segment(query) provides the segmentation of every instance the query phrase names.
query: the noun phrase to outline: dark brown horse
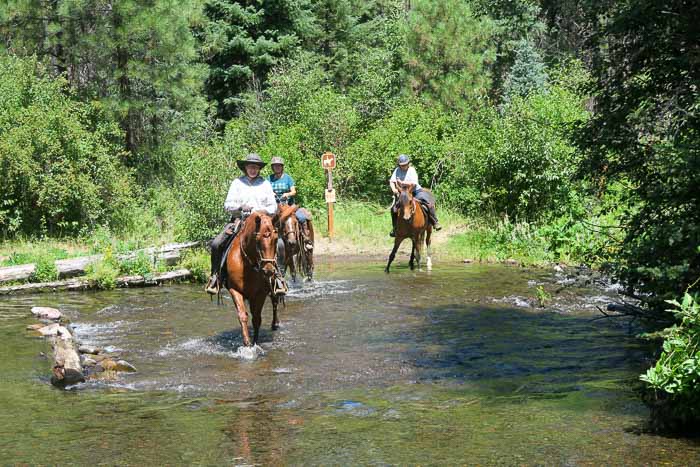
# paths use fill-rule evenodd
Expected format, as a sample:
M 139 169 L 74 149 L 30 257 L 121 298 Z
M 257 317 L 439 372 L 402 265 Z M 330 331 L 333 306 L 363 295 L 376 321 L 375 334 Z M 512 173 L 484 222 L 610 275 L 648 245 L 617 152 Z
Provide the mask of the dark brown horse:
M 430 254 L 430 249 L 432 226 L 420 204 L 412 195 L 415 185 L 398 183 L 399 193 L 397 201 L 398 205 L 397 222 L 395 232 L 395 242 L 385 269 L 385 273 L 389 273 L 390 266 L 394 259 L 397 251 L 404 239 L 410 238 L 412 242 L 412 250 L 409 265 L 412 271 L 415 267 L 414 260 L 416 261 L 419 271 L 423 244 L 424 242 L 427 252 L 426 269 L 431 271 L 432 265 Z
M 244 299 L 248 300 L 254 328 L 253 344 L 257 343 L 262 317 L 262 310 L 266 297 L 271 294 L 272 286 L 277 269 L 276 262 L 276 256 L 277 234 L 271 217 L 263 213 L 254 212 L 245 221 L 240 231 L 233 241 L 226 258 L 226 269 L 225 288 L 229 290 L 235 305 L 243 336 L 244 345 L 251 346 L 248 327 L 248 313 L 245 306 Z M 277 313 L 276 301 L 273 297 L 273 309 L 272 330 L 278 329 L 279 324 Z
M 301 272 L 310 280 L 313 274 L 313 245 L 314 240 L 312 222 L 309 218 L 304 226 L 300 223 L 295 214 L 299 207 L 296 205 L 289 206 L 280 204 L 278 207 L 278 233 L 281 241 L 278 249 L 279 253 L 279 266 L 284 275 L 288 269 L 292 275 L 292 280 L 296 282 L 296 277 L 297 271 Z

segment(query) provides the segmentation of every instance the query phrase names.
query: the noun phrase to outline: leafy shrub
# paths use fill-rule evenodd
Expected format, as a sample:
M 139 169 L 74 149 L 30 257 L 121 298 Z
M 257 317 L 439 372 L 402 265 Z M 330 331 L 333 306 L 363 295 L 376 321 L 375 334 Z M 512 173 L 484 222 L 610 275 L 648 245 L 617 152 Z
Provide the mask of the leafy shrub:
M 59 275 L 55 264 L 55 260 L 53 256 L 49 254 L 43 254 L 33 257 L 35 269 L 29 279 L 30 282 L 48 282 L 57 280 Z
M 217 233 L 228 219 L 223 207 L 230 184 L 240 173 L 235 164 L 235 159 L 244 155 L 234 151 L 240 151 L 239 147 L 228 150 L 220 141 L 215 141 L 211 144 L 196 146 L 185 144 L 180 145 L 174 156 L 175 177 L 174 184 L 179 202 L 181 216 L 176 234 L 179 239 L 195 240 L 208 239 Z
M 122 226 L 128 218 L 128 209 L 132 202 L 133 183 L 129 172 L 120 161 L 123 152 L 115 142 L 122 136 L 117 124 L 104 117 L 95 107 L 72 100 L 66 93 L 66 83 L 60 79 L 53 80 L 45 77 L 45 72 L 36 60 L 0 55 L 0 142 L 0 184 L 3 188 L 0 194 L 0 233 L 10 236 L 20 233 L 36 233 L 37 229 L 50 234 L 75 234 L 84 226 L 92 227 L 104 223 L 115 226 Z
M 205 249 L 194 249 L 186 252 L 183 257 L 180 263 L 180 266 L 190 271 L 193 275 L 194 280 L 201 283 L 205 283 L 209 277 L 211 266 L 210 255 Z
M 143 252 L 138 252 L 135 256 L 120 260 L 118 265 L 120 274 L 131 275 L 150 276 L 154 272 L 155 268 L 152 258 Z
M 668 302 L 676 308 L 669 310 L 678 319 L 679 323 L 659 333 L 664 339 L 663 350 L 656 364 L 640 377 L 651 391 L 646 394 L 646 400 L 652 408 L 656 424 L 672 428 L 696 427 L 700 420 L 700 304 L 695 297 L 686 292 L 681 303 L 674 300 Z
M 461 206 L 464 213 L 473 214 L 486 212 L 509 216 L 514 219 L 531 222 L 551 219 L 568 211 L 576 187 L 573 181 L 578 154 L 566 135 L 566 126 L 586 117 L 580 97 L 566 89 L 552 86 L 546 94 L 536 94 L 523 98 L 514 97 L 502 114 L 491 108 L 480 110 L 462 122 L 461 127 L 446 149 L 444 182 L 440 187 L 439 193 L 449 204 Z
M 114 256 L 110 247 L 108 247 L 105 252 L 102 260 L 89 266 L 86 271 L 88 280 L 96 285 L 100 289 L 109 290 L 115 288 L 117 283 L 117 279 L 119 276 L 119 266 L 118 262 Z
M 407 103 L 394 109 L 388 117 L 382 120 L 369 132 L 357 140 L 348 148 L 345 157 L 338 160 L 337 182 L 340 189 L 351 195 L 374 200 L 384 199 L 388 201 L 390 197 L 388 182 L 390 176 L 396 165 L 396 157 L 402 153 L 409 154 L 418 172 L 422 186 L 429 188 L 441 179 L 445 152 L 444 143 L 454 123 L 448 115 L 436 109 L 416 103 Z

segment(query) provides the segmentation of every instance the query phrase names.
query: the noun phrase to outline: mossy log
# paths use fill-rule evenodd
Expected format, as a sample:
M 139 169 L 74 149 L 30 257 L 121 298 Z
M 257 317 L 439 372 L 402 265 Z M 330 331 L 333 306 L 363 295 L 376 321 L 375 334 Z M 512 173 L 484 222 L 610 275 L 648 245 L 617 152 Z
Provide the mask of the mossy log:
M 13 286 L 0 287 L 0 296 L 5 295 L 14 295 L 26 293 L 70 291 L 95 289 L 96 285 L 93 282 L 86 279 L 68 279 L 68 280 L 48 282 L 44 283 L 31 283 Z M 193 275 L 188 269 L 179 269 L 146 277 L 142 276 L 124 276 L 116 279 L 116 286 L 121 288 L 132 287 L 156 286 L 165 283 L 187 279 Z
M 179 260 L 180 256 L 179 251 L 199 245 L 199 242 L 189 242 L 185 243 L 168 244 L 160 247 L 155 247 L 138 250 L 134 252 L 116 256 L 120 260 L 126 260 L 134 258 L 140 253 L 148 255 L 155 255 L 157 259 L 164 262 L 168 265 L 173 265 Z M 59 279 L 69 278 L 84 275 L 88 267 L 102 259 L 103 255 L 93 255 L 88 256 L 54 261 L 58 273 Z M 0 283 L 12 281 L 27 280 L 35 271 L 35 264 L 20 265 L 0 268 Z

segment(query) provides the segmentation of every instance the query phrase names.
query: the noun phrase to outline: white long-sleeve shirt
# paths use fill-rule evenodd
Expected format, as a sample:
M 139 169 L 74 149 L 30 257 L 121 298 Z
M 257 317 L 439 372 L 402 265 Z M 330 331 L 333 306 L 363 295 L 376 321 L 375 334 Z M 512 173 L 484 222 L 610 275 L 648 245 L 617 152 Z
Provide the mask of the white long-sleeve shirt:
M 225 202 L 224 207 L 226 211 L 233 212 L 240 211 L 241 206 L 247 205 L 251 207 L 252 211 L 264 211 L 270 215 L 274 215 L 277 211 L 277 205 L 272 187 L 269 182 L 261 177 L 258 177 L 251 182 L 247 176 L 241 176 L 233 181 L 229 189 Z

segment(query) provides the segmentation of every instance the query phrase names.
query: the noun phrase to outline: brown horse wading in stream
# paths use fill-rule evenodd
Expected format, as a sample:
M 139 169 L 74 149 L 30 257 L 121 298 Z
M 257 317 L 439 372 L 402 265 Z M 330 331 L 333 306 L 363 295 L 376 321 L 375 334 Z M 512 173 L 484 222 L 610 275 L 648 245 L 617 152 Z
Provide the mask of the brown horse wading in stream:
M 310 219 L 306 221 L 306 228 L 304 228 L 295 215 L 299 207 L 296 205 L 288 205 L 280 204 L 278 207 L 278 233 L 279 237 L 278 246 L 278 266 L 284 275 L 288 269 L 294 282 L 298 271 L 310 280 L 313 276 L 313 247 L 314 243 L 313 234 L 313 228 Z
M 262 317 L 262 310 L 266 298 L 269 294 L 272 299 L 273 309 L 272 330 L 276 330 L 279 326 L 277 311 L 277 299 L 272 293 L 277 268 L 276 261 L 277 234 L 272 218 L 266 214 L 254 211 L 245 221 L 240 231 L 233 241 L 226 258 L 226 275 L 224 285 L 232 296 L 241 327 L 244 345 L 249 347 L 251 343 L 248 327 L 248 314 L 244 301 L 248 300 L 253 323 L 253 344 L 257 343 Z
M 426 248 L 426 269 L 431 271 L 432 265 L 430 254 L 430 250 L 432 227 L 426 214 L 421 205 L 413 196 L 414 184 L 404 184 L 399 182 L 397 185 L 399 189 L 399 193 L 396 202 L 398 206 L 397 221 L 394 245 L 384 272 L 389 273 L 391 264 L 401 243 L 407 238 L 410 238 L 412 242 L 412 250 L 409 265 L 412 271 L 417 266 L 420 271 L 422 250 L 424 243 Z

